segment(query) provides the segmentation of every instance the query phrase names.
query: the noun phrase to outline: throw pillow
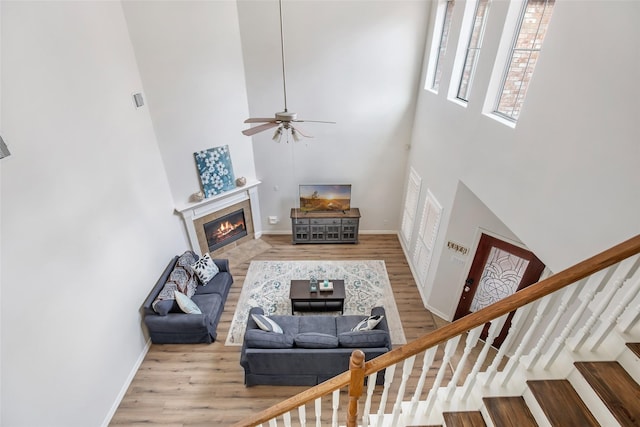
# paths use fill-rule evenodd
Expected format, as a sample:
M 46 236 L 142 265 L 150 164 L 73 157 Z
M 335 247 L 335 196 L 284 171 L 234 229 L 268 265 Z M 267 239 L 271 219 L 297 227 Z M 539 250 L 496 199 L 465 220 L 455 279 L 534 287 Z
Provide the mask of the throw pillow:
M 190 266 L 198 277 L 202 285 L 206 285 L 220 270 L 207 252 L 206 254 Z
M 199 308 L 190 298 L 183 294 L 174 290 L 175 298 L 180 308 L 184 313 L 191 314 L 203 314 Z
M 380 315 L 374 315 L 376 316 L 371 316 L 364 319 L 355 326 L 351 331 L 366 331 L 371 330 L 382 320 L 384 316 Z
M 267 316 L 259 314 L 251 314 L 252 318 L 261 330 L 269 332 L 273 332 L 282 334 L 283 332 L 282 328 L 274 321 Z
M 300 333 L 295 336 L 295 342 L 296 346 L 303 348 L 315 349 L 328 348 L 334 348 L 338 347 L 338 337 L 328 334 L 313 332 L 308 332 L 306 333 Z

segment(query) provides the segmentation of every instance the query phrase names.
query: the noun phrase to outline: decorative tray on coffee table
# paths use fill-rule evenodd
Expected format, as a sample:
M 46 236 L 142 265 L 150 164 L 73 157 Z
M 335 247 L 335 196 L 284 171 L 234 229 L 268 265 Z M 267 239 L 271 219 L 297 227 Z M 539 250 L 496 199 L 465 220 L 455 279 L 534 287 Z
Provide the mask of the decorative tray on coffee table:
M 333 282 L 329 281 L 330 282 L 320 282 L 318 283 L 318 287 L 319 291 L 333 291 Z

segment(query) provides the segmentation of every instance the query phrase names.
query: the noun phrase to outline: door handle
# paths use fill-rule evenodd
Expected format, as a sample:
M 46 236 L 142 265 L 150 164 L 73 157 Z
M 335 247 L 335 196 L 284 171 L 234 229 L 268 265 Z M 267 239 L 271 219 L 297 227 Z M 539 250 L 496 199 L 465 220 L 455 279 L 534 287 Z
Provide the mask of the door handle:
M 464 292 L 468 292 L 470 291 L 470 287 L 469 286 L 465 286 L 464 288 Z

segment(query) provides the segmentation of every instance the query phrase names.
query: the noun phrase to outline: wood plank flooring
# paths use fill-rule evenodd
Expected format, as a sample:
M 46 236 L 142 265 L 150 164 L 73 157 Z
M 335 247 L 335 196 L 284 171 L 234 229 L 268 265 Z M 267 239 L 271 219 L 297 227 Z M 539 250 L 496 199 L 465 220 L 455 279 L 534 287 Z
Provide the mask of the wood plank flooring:
M 231 269 L 235 280 L 226 303 L 218 328 L 218 340 L 212 344 L 180 345 L 152 345 L 142 364 L 111 421 L 110 426 L 129 426 L 152 425 L 177 427 L 188 426 L 220 426 L 229 425 L 302 391 L 306 387 L 281 387 L 259 386 L 246 388 L 243 384 L 243 371 L 239 363 L 240 346 L 224 346 L 224 344 L 250 260 L 234 263 L 232 258 Z M 350 260 L 381 259 L 385 262 L 406 337 L 410 341 L 447 323 L 425 309 L 397 237 L 393 235 L 361 235 L 359 244 L 301 245 L 292 245 L 290 235 L 274 235 L 261 237 L 271 248 L 253 257 L 258 260 Z M 306 411 L 310 415 L 314 412 L 310 406 Z M 395 396 L 390 396 L 389 402 L 394 402 Z M 329 402 L 323 407 L 331 408 Z

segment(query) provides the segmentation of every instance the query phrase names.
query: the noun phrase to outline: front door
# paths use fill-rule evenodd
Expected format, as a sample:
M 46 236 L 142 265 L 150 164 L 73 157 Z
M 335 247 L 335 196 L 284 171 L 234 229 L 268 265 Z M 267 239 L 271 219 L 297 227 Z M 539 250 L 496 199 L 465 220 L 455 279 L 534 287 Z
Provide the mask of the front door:
M 545 266 L 532 252 L 490 236 L 482 234 L 454 318 L 456 320 L 466 315 L 481 309 L 511 295 L 517 291 L 537 282 Z M 492 345 L 498 347 L 503 343 L 509 328 L 514 311 L 508 317 L 500 334 Z M 481 339 L 486 339 L 490 322 L 485 326 Z

